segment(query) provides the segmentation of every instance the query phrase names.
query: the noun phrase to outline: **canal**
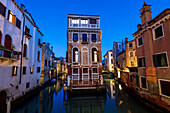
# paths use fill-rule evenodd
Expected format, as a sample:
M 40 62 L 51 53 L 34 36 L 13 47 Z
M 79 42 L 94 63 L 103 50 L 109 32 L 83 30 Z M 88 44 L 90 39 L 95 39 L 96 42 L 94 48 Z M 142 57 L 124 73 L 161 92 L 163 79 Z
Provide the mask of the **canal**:
M 129 94 L 129 92 L 114 80 L 106 81 L 106 94 L 102 95 L 98 94 L 91 94 L 71 96 L 67 96 L 66 93 L 63 88 L 64 82 L 64 80 L 58 79 L 57 78 L 57 82 L 54 84 L 46 87 L 26 101 L 11 110 L 11 113 L 151 113 L 156 112 L 142 103 L 137 99 L 135 99 L 133 95 Z

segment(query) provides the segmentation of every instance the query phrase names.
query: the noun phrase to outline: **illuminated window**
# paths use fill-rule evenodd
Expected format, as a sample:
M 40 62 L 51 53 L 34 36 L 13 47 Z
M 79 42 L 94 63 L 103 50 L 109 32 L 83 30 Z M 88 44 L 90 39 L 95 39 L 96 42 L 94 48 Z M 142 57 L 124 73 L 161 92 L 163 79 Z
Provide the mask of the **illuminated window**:
M 17 66 L 13 66 L 12 69 L 12 76 L 16 76 L 17 75 L 17 71 L 18 67 Z
M 78 62 L 78 48 L 74 48 L 73 51 L 73 62 Z
M 75 61 L 78 62 L 78 51 L 75 51 Z
M 14 25 L 15 23 L 16 17 L 9 9 L 8 11 L 8 18 L 9 22 L 13 23 Z
M 88 24 L 88 20 L 81 20 L 81 24 Z
M 97 62 L 98 59 L 97 50 L 96 48 L 92 48 L 92 62 Z
M 30 74 L 33 74 L 33 67 L 30 67 Z
M 72 19 L 72 24 L 79 24 L 79 20 L 77 19 Z

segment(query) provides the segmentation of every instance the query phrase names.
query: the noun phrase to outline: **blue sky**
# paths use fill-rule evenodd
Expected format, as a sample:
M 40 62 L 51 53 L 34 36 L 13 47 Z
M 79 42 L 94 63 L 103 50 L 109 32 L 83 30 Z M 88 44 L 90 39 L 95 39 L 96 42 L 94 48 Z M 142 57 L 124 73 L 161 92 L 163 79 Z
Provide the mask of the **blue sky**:
M 60 57 L 58 56 L 62 56 L 65 57 L 67 48 L 67 15 L 70 14 L 79 14 L 100 15 L 101 17 L 102 43 L 101 41 L 102 47 L 102 57 L 107 51 L 108 50 L 112 49 L 112 47 L 113 41 L 117 41 L 121 42 L 125 37 L 128 37 L 128 41 L 133 39 L 132 35 L 137 29 L 137 24 L 141 23 L 140 15 L 140 11 L 139 11 L 142 7 L 144 1 L 148 4 L 151 5 L 152 11 L 152 18 L 153 18 L 163 11 L 164 9 L 169 8 L 170 8 L 170 0 L 115 0 L 87 0 L 83 1 L 79 0 L 16 0 L 16 1 L 20 6 L 20 4 L 24 4 L 26 9 L 31 13 L 36 23 L 40 29 L 40 30 L 44 35 L 43 41 L 48 42 L 54 47 L 55 56 Z

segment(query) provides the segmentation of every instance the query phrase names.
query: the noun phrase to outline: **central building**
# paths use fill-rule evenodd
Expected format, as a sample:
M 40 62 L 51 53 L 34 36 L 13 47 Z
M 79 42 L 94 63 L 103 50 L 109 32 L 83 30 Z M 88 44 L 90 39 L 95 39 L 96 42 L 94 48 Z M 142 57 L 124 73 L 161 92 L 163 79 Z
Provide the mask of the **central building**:
M 96 88 L 97 85 L 101 85 L 103 80 L 102 73 L 102 69 L 101 40 L 101 35 L 102 33 L 100 27 L 100 16 L 96 15 L 86 15 L 68 14 L 68 19 L 67 38 L 67 52 L 68 72 L 68 86 L 72 86 L 73 89 L 91 89 Z

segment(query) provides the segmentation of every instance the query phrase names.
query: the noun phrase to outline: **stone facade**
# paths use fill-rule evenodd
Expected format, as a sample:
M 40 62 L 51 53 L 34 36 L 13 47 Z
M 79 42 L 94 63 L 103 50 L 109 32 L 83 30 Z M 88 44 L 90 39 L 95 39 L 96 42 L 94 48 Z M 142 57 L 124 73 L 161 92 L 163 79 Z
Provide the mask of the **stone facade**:
M 151 17 L 151 5 L 147 5 L 145 2 L 141 10 L 141 15 L 142 25 L 140 24 L 136 27 L 138 27 L 138 31 L 137 31 L 133 34 L 136 44 L 136 53 L 138 60 L 138 72 L 140 84 L 140 87 L 139 92 L 141 96 L 157 104 L 170 110 L 170 89 L 169 91 L 170 83 L 170 70 L 169 66 L 170 52 L 170 38 L 169 40 L 170 32 L 170 9 L 166 9 L 153 19 Z
M 80 81 L 79 83 L 85 80 L 88 82 L 94 80 L 98 81 L 99 83 L 99 80 L 102 76 L 102 66 L 101 47 L 101 33 L 102 33 L 100 29 L 100 18 L 99 16 L 79 15 L 68 15 L 68 20 L 67 39 L 67 49 L 68 73 L 68 79 L 70 79 L 68 82 L 68 84 L 74 82 L 71 80 L 76 80 Z M 87 85 L 87 87 L 90 86 L 92 86 L 92 83 L 91 85 Z
M 110 72 L 113 72 L 114 68 L 114 64 L 113 59 L 112 50 L 111 50 L 107 51 L 108 52 L 104 55 L 104 59 L 105 63 L 104 62 L 105 65 L 104 69 Z

